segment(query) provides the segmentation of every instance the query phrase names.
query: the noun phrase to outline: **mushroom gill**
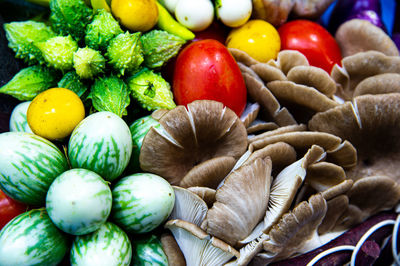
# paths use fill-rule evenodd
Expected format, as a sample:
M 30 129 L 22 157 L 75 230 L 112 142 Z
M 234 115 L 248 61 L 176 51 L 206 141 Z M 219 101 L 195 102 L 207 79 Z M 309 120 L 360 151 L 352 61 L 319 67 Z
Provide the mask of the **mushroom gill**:
M 185 258 L 186 264 L 189 266 L 205 265 L 216 266 L 223 265 L 231 259 L 239 256 L 239 252 L 229 245 L 217 238 L 211 236 L 194 224 L 180 220 L 170 220 L 163 226 L 171 231 Z
M 139 159 L 142 170 L 160 175 L 169 181 L 172 185 L 178 185 L 184 177 L 193 167 L 213 158 L 225 156 L 232 157 L 237 160 L 245 151 L 247 147 L 247 132 L 242 122 L 232 110 L 226 107 L 221 103 L 209 100 L 200 100 L 188 104 L 187 108 L 183 106 L 178 106 L 162 116 L 159 121 L 161 125 L 160 129 L 151 128 L 143 140 Z

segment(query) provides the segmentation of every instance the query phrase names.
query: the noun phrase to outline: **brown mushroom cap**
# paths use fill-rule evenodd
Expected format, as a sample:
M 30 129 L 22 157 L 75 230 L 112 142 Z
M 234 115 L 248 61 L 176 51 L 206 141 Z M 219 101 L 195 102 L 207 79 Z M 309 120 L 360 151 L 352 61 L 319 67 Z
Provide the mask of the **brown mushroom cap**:
M 361 95 L 370 94 L 378 94 L 393 93 L 397 92 L 400 93 L 400 74 L 394 73 L 384 73 L 386 74 L 381 74 L 369 77 L 365 79 L 358 84 L 354 90 L 354 97 Z
M 334 0 L 294 0 L 295 4 L 292 10 L 295 16 L 305 18 L 318 18 L 329 6 Z
M 223 156 L 210 159 L 197 165 L 190 170 L 182 179 L 178 185 L 186 188 L 196 186 L 202 186 L 211 188 L 216 189 L 220 183 L 227 175 L 232 169 L 236 162 L 235 158 L 228 156 Z
M 269 131 L 277 129 L 279 127 L 276 123 L 272 122 L 267 122 L 257 119 L 256 119 L 247 128 L 247 133 L 250 134 L 262 131 Z
M 287 258 L 293 254 L 300 251 L 304 246 L 308 240 L 312 239 L 318 227 L 325 216 L 327 209 L 327 205 L 322 195 L 317 194 L 309 198 L 308 202 L 302 202 L 291 211 L 282 216 L 279 222 L 270 230 L 269 235 L 270 239 L 263 242 L 265 253 L 260 254 L 263 259 L 263 263 L 267 264 L 273 261 L 277 261 L 281 259 Z
M 266 83 L 277 80 L 287 80 L 287 78 L 283 72 L 278 68 L 274 66 L 272 66 L 266 63 L 259 63 L 251 66 L 250 68 Z
M 390 177 L 400 183 L 399 155 L 400 147 L 399 137 L 400 131 L 400 93 L 390 93 L 392 94 L 372 95 L 365 95 L 354 98 L 354 104 L 347 103 L 325 112 L 316 114 L 309 122 L 309 129 L 314 130 L 331 133 L 348 140 L 356 147 L 359 159 L 356 167 L 347 173 L 348 177 L 354 180 L 374 175 L 384 175 Z
M 171 233 L 163 233 L 161 236 L 161 242 L 163 250 L 165 253 L 167 257 L 168 263 L 168 265 L 181 266 L 186 266 L 186 262 L 182 252 L 179 247 Z
M 269 190 L 271 182 L 271 162 L 269 159 L 265 161 L 259 158 L 251 164 L 242 166 L 238 169 L 232 172 L 225 180 L 223 185 L 216 191 L 216 201 L 213 206 L 208 212 L 204 221 L 201 227 L 206 232 L 223 240 L 229 244 L 235 246 L 238 241 L 247 237 L 253 229 L 262 219 L 268 206 Z
M 389 56 L 398 56 L 399 52 L 396 45 L 390 37 L 380 28 L 374 25 L 370 22 L 366 20 L 360 19 L 351 19 L 346 22 L 341 24 L 337 30 L 335 36 L 336 41 L 340 47 L 343 57 L 349 56 L 355 54 L 359 52 L 363 52 L 373 50 L 381 52 Z
M 339 184 L 345 180 L 346 176 L 345 172 L 343 168 L 335 164 L 327 162 L 319 162 L 312 165 L 307 168 L 307 174 L 305 182 L 315 189 L 316 191 L 320 192 L 324 191 L 329 188 Z
M 216 190 L 206 187 L 189 187 L 188 190 L 194 193 L 204 200 L 204 201 L 210 209 L 215 201 Z
M 229 51 L 238 63 L 242 63 L 246 66 L 251 66 L 251 65 L 259 63 L 259 61 L 258 61 L 249 55 L 245 52 L 239 49 L 233 48 L 228 48 Z
M 318 232 L 320 235 L 333 231 L 336 224 L 339 219 L 347 209 L 349 204 L 349 201 L 348 196 L 344 195 L 340 195 L 328 201 L 327 202 L 327 211 L 325 216 L 323 220 L 318 228 Z
M 400 73 L 400 56 L 389 56 L 377 51 L 368 51 L 366 52 L 362 52 L 343 58 L 342 63 L 342 68 L 338 67 L 337 65 L 332 69 L 331 76 L 335 81 L 337 83 L 342 87 L 345 99 L 351 99 L 353 95 L 355 87 L 364 79 L 375 75 L 387 73 Z
M 321 112 L 329 109 L 334 107 L 338 105 L 338 103 L 334 101 L 324 94 L 320 92 L 315 88 L 297 84 L 291 81 L 272 81 L 267 84 L 267 88 L 273 93 L 275 97 L 281 100 L 302 106 L 306 107 L 312 111 L 317 112 Z
M 287 75 L 288 80 L 298 84 L 304 85 L 310 87 L 312 87 L 316 89 L 320 92 L 331 98 L 336 91 L 336 84 L 334 80 L 330 76 L 327 72 L 320 68 L 311 66 L 296 66 L 289 71 Z
M 193 102 L 187 106 L 187 110 L 184 106 L 178 106 L 160 118 L 161 129 L 157 129 L 151 128 L 144 138 L 142 145 L 139 159 L 142 170 L 160 175 L 166 179 L 172 184 L 178 184 L 185 175 L 196 165 L 212 158 L 224 156 L 229 156 L 237 159 L 244 153 L 247 147 L 247 133 L 243 124 L 232 110 L 223 106 L 223 104 L 215 101 L 205 100 Z

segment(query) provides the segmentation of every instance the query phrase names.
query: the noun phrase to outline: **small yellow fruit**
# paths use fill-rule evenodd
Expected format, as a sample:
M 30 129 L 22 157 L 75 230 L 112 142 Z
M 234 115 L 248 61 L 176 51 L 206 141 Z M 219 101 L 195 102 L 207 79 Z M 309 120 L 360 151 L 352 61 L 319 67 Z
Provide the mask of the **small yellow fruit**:
M 132 31 L 147 31 L 153 28 L 156 24 L 158 20 L 158 8 L 155 0 L 112 0 L 111 5 L 111 11 L 114 17 L 124 26 L 128 29 Z
M 272 59 L 276 59 L 278 53 L 281 47 L 281 43 L 279 34 L 273 25 L 263 20 L 250 20 L 242 26 L 238 28 L 233 29 L 229 34 L 226 41 L 226 46 L 229 48 L 235 48 L 244 51 L 252 57 L 260 62 L 266 62 Z
M 37 95 L 30 104 L 27 111 L 27 118 L 28 124 L 34 133 L 47 139 L 52 140 L 60 140 L 69 136 L 78 123 L 85 117 L 85 111 L 84 106 L 79 96 L 69 89 L 61 88 L 51 88 Z

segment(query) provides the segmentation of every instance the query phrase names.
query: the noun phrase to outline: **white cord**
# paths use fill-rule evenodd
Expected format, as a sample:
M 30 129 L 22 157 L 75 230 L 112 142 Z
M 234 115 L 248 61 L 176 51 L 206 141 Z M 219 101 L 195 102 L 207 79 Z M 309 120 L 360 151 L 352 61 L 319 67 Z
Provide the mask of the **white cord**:
M 336 252 L 343 251 L 350 251 L 354 250 L 355 247 L 350 245 L 344 245 L 340 246 L 334 247 L 333 248 L 326 250 L 322 252 L 312 259 L 307 265 L 308 266 L 312 266 L 316 263 L 321 259 L 326 256 Z
M 392 235 L 392 253 L 395 261 L 395 265 L 400 265 L 400 259 L 398 254 L 397 243 L 398 235 L 400 224 L 400 215 L 398 215 L 395 223 Z
M 350 262 L 350 266 L 355 266 L 356 257 L 361 247 L 368 238 L 376 231 L 382 227 L 389 225 L 393 225 L 395 224 L 395 220 L 385 220 L 381 222 L 376 224 L 369 229 L 360 239 L 357 243 L 352 254 Z

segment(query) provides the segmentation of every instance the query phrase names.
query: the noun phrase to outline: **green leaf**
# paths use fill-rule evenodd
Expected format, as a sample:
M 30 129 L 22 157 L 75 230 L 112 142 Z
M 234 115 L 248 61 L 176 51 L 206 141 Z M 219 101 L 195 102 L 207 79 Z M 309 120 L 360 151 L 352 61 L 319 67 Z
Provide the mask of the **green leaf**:
M 107 76 L 109 77 L 98 78 L 95 82 L 91 88 L 90 98 L 92 99 L 93 107 L 98 111 L 109 111 L 114 113 L 121 117 L 128 114 L 126 109 L 130 103 L 129 91 L 127 86 L 123 80 L 115 76 Z
M 173 100 L 173 96 L 170 85 L 167 81 L 163 79 L 161 75 L 154 72 L 148 69 L 144 69 L 128 79 L 128 86 L 131 92 L 133 97 L 140 103 L 142 107 L 150 111 L 160 109 L 172 109 L 176 107 L 176 105 Z
M 71 90 L 76 93 L 79 97 L 82 97 L 88 89 L 88 86 L 81 81 L 79 77 L 75 71 L 71 71 L 66 73 L 58 83 L 57 86 L 61 88 L 66 88 Z
M 0 88 L 0 93 L 11 95 L 19 100 L 24 101 L 28 101 L 33 99 L 37 95 L 41 92 L 57 85 L 58 75 L 55 71 L 43 66 L 35 65 L 23 69 L 16 74 L 9 82 Z

